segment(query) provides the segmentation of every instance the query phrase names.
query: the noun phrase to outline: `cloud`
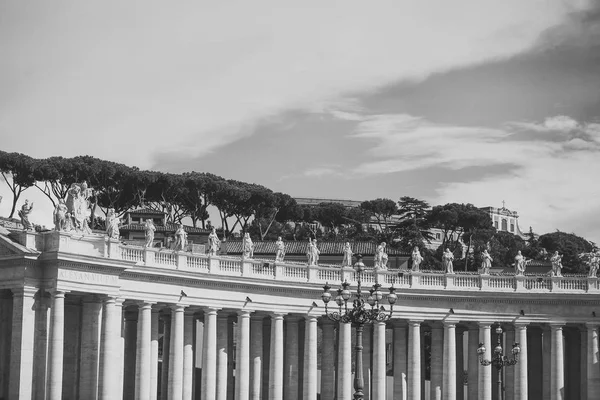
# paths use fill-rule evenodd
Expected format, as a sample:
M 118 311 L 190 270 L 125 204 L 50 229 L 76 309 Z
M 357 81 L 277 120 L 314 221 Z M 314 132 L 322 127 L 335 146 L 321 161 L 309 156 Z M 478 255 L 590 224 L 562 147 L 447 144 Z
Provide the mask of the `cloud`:
M 184 152 L 200 156 L 254 133 L 255 122 L 290 109 L 311 109 L 314 105 L 373 90 L 393 82 L 422 79 L 433 73 L 513 56 L 530 48 L 542 31 L 563 21 L 570 12 L 586 8 L 587 2 L 554 0 L 511 1 L 469 0 L 457 4 L 383 1 L 375 5 L 359 1 L 306 1 L 293 6 L 276 1 L 240 2 L 224 4 L 209 2 L 186 2 L 174 5 L 156 1 L 87 3 L 81 2 L 18 2 L 3 4 L 0 40 L 4 61 L 0 66 L 0 134 L 7 150 L 28 153 L 34 156 L 87 154 L 149 168 L 157 152 Z M 353 114 L 338 114 L 341 118 L 352 119 Z
M 369 175 L 386 174 L 438 167 L 455 171 L 458 175 L 461 169 L 473 167 L 491 167 L 499 165 L 509 165 L 504 174 L 482 175 L 477 179 L 462 183 L 460 179 L 450 179 L 440 183 L 435 198 L 429 200 L 434 204 L 443 204 L 447 202 L 466 202 L 482 205 L 498 204 L 505 199 L 509 208 L 519 211 L 523 217 L 522 222 L 542 232 L 558 229 L 575 231 L 596 241 L 600 240 L 600 228 L 588 225 L 590 200 L 600 196 L 600 187 L 595 183 L 597 174 L 600 169 L 600 147 L 597 124 L 580 123 L 567 116 L 550 117 L 541 122 L 520 123 L 516 122 L 507 123 L 503 129 L 475 127 L 451 126 L 433 123 L 422 118 L 402 114 L 366 116 L 351 137 L 371 141 L 374 145 L 369 149 L 370 160 L 356 167 L 353 173 Z M 561 132 L 560 139 L 539 135 L 523 139 L 530 131 Z

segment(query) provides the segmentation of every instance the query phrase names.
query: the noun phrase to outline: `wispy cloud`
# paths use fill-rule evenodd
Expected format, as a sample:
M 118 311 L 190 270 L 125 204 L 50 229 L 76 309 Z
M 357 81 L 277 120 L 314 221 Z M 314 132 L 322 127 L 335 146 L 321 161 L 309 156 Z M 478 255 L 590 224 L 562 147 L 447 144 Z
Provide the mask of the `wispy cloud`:
M 569 12 L 586 7 L 582 1 L 512 0 L 471 0 L 453 4 L 383 1 L 375 5 L 361 1 L 306 1 L 292 7 L 279 1 L 239 2 L 230 3 L 192 2 L 175 5 L 154 1 L 134 2 L 61 2 L 7 3 L 2 6 L 3 22 L 0 26 L 0 47 L 4 49 L 0 73 L 0 134 L 5 140 L 5 150 L 28 152 L 37 157 L 58 154 L 70 156 L 85 153 L 148 167 L 157 151 L 205 154 L 223 145 L 255 133 L 252 128 L 257 120 L 291 109 L 306 109 L 359 92 L 372 91 L 392 82 L 424 78 L 432 73 L 511 56 L 529 49 L 542 31 L 562 21 Z M 81 136 L 99 138 L 93 148 Z M 350 114 L 337 114 L 347 120 L 355 117 Z

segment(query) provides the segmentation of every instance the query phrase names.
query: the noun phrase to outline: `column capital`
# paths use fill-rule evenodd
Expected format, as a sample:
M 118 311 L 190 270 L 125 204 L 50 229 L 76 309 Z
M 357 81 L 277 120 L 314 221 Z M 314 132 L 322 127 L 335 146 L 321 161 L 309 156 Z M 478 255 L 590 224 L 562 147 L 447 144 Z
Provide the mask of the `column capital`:
M 444 328 L 456 328 L 457 322 L 455 321 L 443 321 L 443 324 Z
M 492 321 L 480 321 L 476 323 L 478 324 L 477 325 L 480 329 L 482 328 L 487 329 L 491 329 L 491 326 L 495 323 Z
M 151 309 L 154 304 L 156 304 L 155 302 L 141 301 L 135 303 L 137 304 L 139 309 L 146 309 L 150 308 Z
M 288 313 L 283 312 L 270 312 L 269 315 L 272 319 L 282 319 L 282 321 L 287 314 Z
M 548 325 L 552 331 L 558 330 L 562 330 L 565 324 L 564 322 L 550 322 Z
M 600 322 L 593 321 L 595 322 L 586 322 L 585 324 L 585 328 L 586 326 L 587 330 L 594 329 L 598 329 L 600 326 Z
M 172 311 L 179 312 L 184 312 L 188 305 L 182 304 L 172 304 L 168 306 L 170 307 Z
M 35 296 L 39 289 L 37 287 L 23 286 L 25 287 L 20 287 L 11 289 L 12 292 L 14 296 L 33 297 Z
M 516 329 L 527 329 L 528 325 L 529 327 L 529 322 L 515 322 L 511 325 Z
M 247 317 L 249 318 L 254 311 L 255 310 L 245 309 L 241 309 L 237 311 L 237 315 L 243 317 Z
M 64 298 L 67 292 L 68 291 L 53 289 L 49 289 L 48 291 L 53 298 Z
M 222 309 L 220 308 L 210 306 L 212 307 L 203 307 L 204 315 L 214 314 L 218 314 L 216 313 Z
M 411 320 L 408 320 L 408 325 L 412 327 L 420 327 L 424 320 L 413 319 L 409 319 Z
M 317 322 L 318 320 L 318 316 L 313 314 L 308 314 L 304 316 L 305 321 L 313 321 Z

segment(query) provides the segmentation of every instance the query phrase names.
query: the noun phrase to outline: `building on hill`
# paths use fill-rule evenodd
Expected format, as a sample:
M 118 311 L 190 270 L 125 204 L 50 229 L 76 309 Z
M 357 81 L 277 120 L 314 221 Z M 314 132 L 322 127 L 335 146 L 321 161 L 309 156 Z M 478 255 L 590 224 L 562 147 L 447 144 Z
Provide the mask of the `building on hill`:
M 174 234 L 178 228 L 178 224 L 168 223 L 164 212 L 154 210 L 146 208 L 125 212 L 124 219 L 124 225 L 120 226 L 120 235 L 127 243 L 132 244 L 143 245 L 145 241 L 145 233 L 144 224 L 147 219 L 152 219 L 156 228 L 154 241 L 155 247 L 165 247 L 170 248 L 172 243 L 174 243 Z M 188 234 L 188 242 L 196 252 L 203 252 L 204 246 L 208 240 L 209 230 L 190 226 L 184 225 L 184 229 Z
M 503 201 L 503 206 L 500 208 L 489 206 L 480 208 L 480 210 L 484 211 L 488 213 L 492 221 L 493 226 L 499 231 L 509 232 L 522 238 L 526 238 L 526 236 L 520 229 L 518 222 L 519 215 L 516 211 L 512 211 L 506 208 Z
M 317 243 L 320 251 L 319 265 L 325 265 L 330 264 L 337 265 L 341 265 L 343 258 L 343 249 L 346 242 L 332 241 L 321 241 Z M 307 259 L 306 255 L 308 243 L 304 241 L 285 241 L 286 249 L 285 261 L 297 262 L 301 262 L 305 263 Z M 355 254 L 359 253 L 364 256 L 363 261 L 367 267 L 373 267 L 374 263 L 374 256 L 377 246 L 374 242 L 351 242 L 352 249 Z M 254 258 L 269 260 L 275 258 L 276 247 L 275 242 L 267 241 L 254 241 Z M 407 263 L 410 255 L 395 249 L 388 248 L 386 251 L 388 255 L 388 268 L 393 269 L 408 269 Z M 226 249 L 228 255 L 242 256 L 242 241 L 237 240 L 224 242 L 223 245 Z

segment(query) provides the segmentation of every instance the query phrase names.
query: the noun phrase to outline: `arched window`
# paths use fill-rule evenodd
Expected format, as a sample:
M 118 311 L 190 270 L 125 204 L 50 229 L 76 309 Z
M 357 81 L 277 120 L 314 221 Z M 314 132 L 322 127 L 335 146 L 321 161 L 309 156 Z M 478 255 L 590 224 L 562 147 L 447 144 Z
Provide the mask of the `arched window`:
M 508 231 L 507 221 L 506 219 L 502 219 L 502 231 Z

